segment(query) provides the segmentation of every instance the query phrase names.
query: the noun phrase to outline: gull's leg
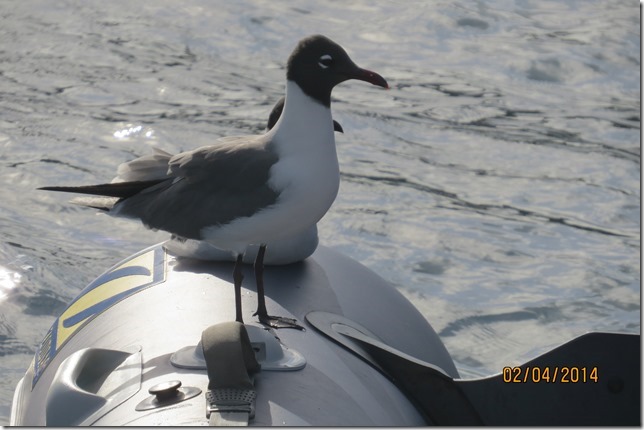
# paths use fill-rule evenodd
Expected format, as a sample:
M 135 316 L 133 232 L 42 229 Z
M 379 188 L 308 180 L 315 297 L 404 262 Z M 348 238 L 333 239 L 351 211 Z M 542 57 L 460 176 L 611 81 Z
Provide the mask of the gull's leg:
M 266 308 L 263 278 L 264 264 L 263 262 L 266 249 L 266 245 L 262 244 L 259 248 L 257 256 L 254 263 L 254 268 L 257 286 L 258 306 L 256 313 L 253 315 L 257 315 L 261 323 L 274 328 L 294 328 L 302 330 L 305 328 L 297 324 L 297 320 L 290 318 L 269 315 Z
M 268 316 L 265 301 L 265 295 L 263 279 L 263 274 L 264 266 L 263 262 L 266 248 L 266 245 L 261 245 L 258 250 L 258 252 L 254 264 L 254 269 L 256 281 L 257 289 L 257 295 L 258 305 L 257 310 L 255 314 L 259 316 L 260 320 L 264 317 Z
M 243 277 L 242 270 L 242 266 L 243 254 L 239 254 L 237 257 L 236 262 L 234 266 L 233 274 L 235 298 L 236 321 L 243 324 L 242 310 L 241 295 L 241 288 Z

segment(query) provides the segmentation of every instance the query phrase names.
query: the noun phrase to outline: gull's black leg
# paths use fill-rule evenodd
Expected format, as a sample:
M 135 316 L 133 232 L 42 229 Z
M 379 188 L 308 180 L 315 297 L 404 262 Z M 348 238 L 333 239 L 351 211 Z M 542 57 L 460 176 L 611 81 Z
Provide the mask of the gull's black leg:
M 243 277 L 242 270 L 242 266 L 243 254 L 239 254 L 237 257 L 236 262 L 234 266 L 233 274 L 235 297 L 236 321 L 243 324 L 242 310 L 241 295 L 241 288 Z
M 254 264 L 254 269 L 257 287 L 258 305 L 255 315 L 259 315 L 260 321 L 263 317 L 268 316 L 265 301 L 265 296 L 263 278 L 263 274 L 264 266 L 263 262 L 266 248 L 266 245 L 260 245 Z
M 290 318 L 269 315 L 266 308 L 263 278 L 264 264 L 263 262 L 266 249 L 266 245 L 262 244 L 259 248 L 257 256 L 254 263 L 254 268 L 257 286 L 258 306 L 256 313 L 253 315 L 257 315 L 261 323 L 274 328 L 294 328 L 302 330 L 305 328 L 297 324 L 297 320 Z

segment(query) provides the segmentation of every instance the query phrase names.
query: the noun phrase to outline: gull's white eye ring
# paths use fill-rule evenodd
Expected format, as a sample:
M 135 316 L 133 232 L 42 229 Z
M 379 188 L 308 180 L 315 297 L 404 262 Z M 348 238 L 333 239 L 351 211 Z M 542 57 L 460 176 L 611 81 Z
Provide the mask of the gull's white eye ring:
M 333 64 L 333 59 L 330 55 L 326 54 L 320 57 L 318 63 L 321 68 L 325 69 L 329 67 Z

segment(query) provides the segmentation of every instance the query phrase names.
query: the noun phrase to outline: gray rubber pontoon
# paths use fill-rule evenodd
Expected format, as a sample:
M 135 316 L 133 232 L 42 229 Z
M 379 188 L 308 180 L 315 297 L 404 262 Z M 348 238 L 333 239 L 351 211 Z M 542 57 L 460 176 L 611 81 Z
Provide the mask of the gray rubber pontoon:
M 149 426 L 155 425 L 360 426 L 409 426 L 461 424 L 522 425 L 572 424 L 577 425 L 640 425 L 640 335 L 594 333 L 582 336 L 515 369 L 517 374 L 501 374 L 474 380 L 462 380 L 447 350 L 425 318 L 394 288 L 360 264 L 322 246 L 302 263 L 267 268 L 265 274 L 268 312 L 297 319 L 307 330 L 267 330 L 249 314 L 244 314 L 245 325 L 234 322 L 234 294 L 232 284 L 232 264 L 177 260 L 157 244 L 119 263 L 88 285 L 52 325 L 15 392 L 10 424 L 25 426 L 126 425 Z M 560 368 L 578 368 L 576 382 L 511 380 L 530 373 L 530 369 Z M 246 266 L 242 309 L 256 308 L 252 267 Z M 579 381 L 581 368 L 587 369 L 584 382 Z M 596 367 L 595 378 L 589 373 Z

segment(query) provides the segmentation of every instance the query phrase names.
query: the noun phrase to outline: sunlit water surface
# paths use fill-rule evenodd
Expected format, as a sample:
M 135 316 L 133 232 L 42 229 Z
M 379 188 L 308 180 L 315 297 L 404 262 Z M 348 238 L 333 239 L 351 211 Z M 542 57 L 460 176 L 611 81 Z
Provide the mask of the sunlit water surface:
M 35 191 L 39 185 L 100 183 L 112 179 L 117 164 L 150 152 L 152 145 L 175 152 L 206 145 L 219 136 L 260 132 L 272 104 L 284 93 L 284 62 L 298 39 L 312 33 L 323 33 L 345 46 L 358 64 L 383 74 L 392 86 L 389 92 L 354 80 L 334 90 L 333 113 L 346 132 L 336 138 L 343 180 L 338 198 L 319 226 L 321 242 L 363 263 L 396 286 L 422 312 L 442 338 L 464 378 L 487 375 L 526 360 L 589 330 L 640 332 L 640 70 L 639 11 L 637 3 L 618 1 L 531 1 L 283 2 L 186 0 L 143 2 L 28 1 L 0 3 L 0 372 L 0 424 L 8 423 L 12 392 L 48 327 L 71 299 L 101 272 L 134 252 L 165 239 L 167 234 L 149 232 L 135 222 L 102 216 L 67 203 L 67 196 Z

